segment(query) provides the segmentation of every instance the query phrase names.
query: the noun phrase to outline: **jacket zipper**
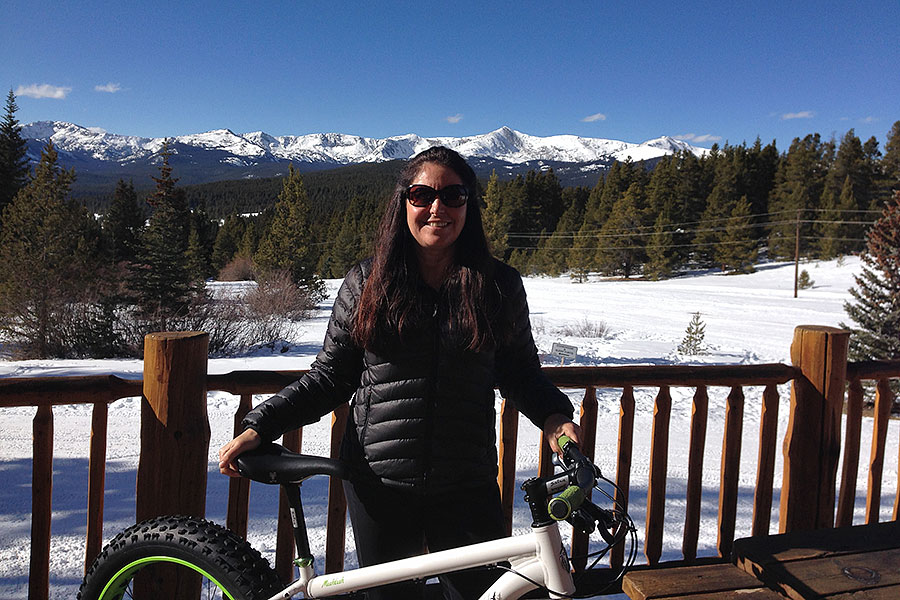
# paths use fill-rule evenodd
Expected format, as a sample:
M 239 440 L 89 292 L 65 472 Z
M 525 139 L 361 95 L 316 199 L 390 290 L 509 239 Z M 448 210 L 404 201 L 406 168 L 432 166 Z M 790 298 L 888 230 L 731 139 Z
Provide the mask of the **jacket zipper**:
M 439 308 L 439 300 L 435 300 L 432 317 L 433 331 L 433 359 L 430 380 L 425 399 L 426 409 L 423 469 L 423 491 L 427 491 L 432 462 L 432 448 L 434 427 L 435 399 L 440 359 L 440 329 L 438 316 Z

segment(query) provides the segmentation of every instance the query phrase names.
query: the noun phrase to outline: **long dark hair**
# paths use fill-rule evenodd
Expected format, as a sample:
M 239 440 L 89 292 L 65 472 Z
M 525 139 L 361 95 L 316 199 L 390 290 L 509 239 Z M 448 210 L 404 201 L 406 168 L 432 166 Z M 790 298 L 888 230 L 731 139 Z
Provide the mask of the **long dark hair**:
M 426 308 L 422 303 L 423 299 L 417 290 L 423 283 L 416 254 L 416 243 L 407 224 L 405 191 L 427 162 L 439 164 L 455 172 L 469 191 L 464 225 L 454 245 L 454 263 L 444 284 L 451 308 L 449 325 L 451 336 L 469 350 L 482 350 L 492 346 L 495 340 L 490 318 L 496 309 L 496 300 L 492 291 L 492 260 L 482 223 L 477 181 L 474 171 L 457 152 L 442 146 L 434 146 L 411 158 L 401 173 L 377 232 L 372 270 L 361 295 L 353 327 L 353 339 L 363 348 L 375 350 L 379 339 L 403 338 Z

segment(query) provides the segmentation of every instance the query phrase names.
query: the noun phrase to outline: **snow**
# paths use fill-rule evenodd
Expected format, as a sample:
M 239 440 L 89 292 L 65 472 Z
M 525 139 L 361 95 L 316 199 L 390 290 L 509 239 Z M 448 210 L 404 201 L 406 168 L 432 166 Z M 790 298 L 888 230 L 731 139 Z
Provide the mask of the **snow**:
M 658 158 L 678 150 L 689 150 L 701 155 L 708 151 L 664 136 L 641 144 L 613 140 L 565 135 L 542 137 L 525 134 L 504 126 L 489 133 L 465 137 L 421 137 L 412 133 L 380 139 L 337 133 L 319 133 L 303 135 L 273 136 L 261 131 L 239 134 L 223 129 L 174 137 L 174 143 L 209 150 L 219 150 L 249 161 L 272 159 L 347 164 L 406 159 L 434 145 L 445 145 L 468 157 L 489 157 L 517 164 L 532 161 L 589 162 L 612 159 L 637 161 Z M 83 153 L 96 160 L 117 161 L 124 164 L 157 152 L 165 140 L 161 138 L 143 138 L 109 133 L 97 127 L 86 127 L 60 121 L 31 123 L 23 126 L 22 135 L 25 139 L 53 140 L 58 149 L 74 154 Z
M 816 284 L 793 299 L 793 264 L 761 264 L 753 274 L 699 273 L 658 282 L 592 279 L 579 285 L 565 277 L 525 279 L 536 340 L 545 365 L 560 364 L 549 352 L 553 341 L 578 346 L 577 365 L 757 364 L 788 361 L 794 327 L 804 324 L 837 326 L 846 319 L 842 308 L 860 265 L 857 258 L 802 264 Z M 86 516 L 87 461 L 91 414 L 89 407 L 62 406 L 55 408 L 51 599 L 73 598 L 82 573 Z M 25 598 L 29 560 L 32 408 L 0 408 L 0 476 L 5 483 L 0 493 L 0 598 Z M 104 539 L 133 522 L 135 474 L 138 458 L 140 401 L 131 397 L 110 405 Z M 673 388 L 663 560 L 680 558 L 692 389 Z M 329 296 L 287 352 L 263 349 L 245 357 L 209 360 L 211 374 L 248 369 L 304 369 L 310 365 L 320 345 L 338 281 L 328 281 Z M 699 551 L 700 555 L 715 555 L 718 486 L 726 388 L 711 388 Z M 224 522 L 228 481 L 216 469 L 216 450 L 231 437 L 237 398 L 224 393 L 210 393 L 208 406 L 211 425 L 207 517 Z M 0 377 L 59 376 L 114 373 L 127 378 L 141 378 L 142 364 L 135 360 L 36 360 L 32 361 L 0 361 Z M 639 530 L 643 532 L 654 389 L 635 389 L 636 409 L 630 512 Z M 755 481 L 761 389 L 747 387 L 736 537 L 750 535 L 750 510 Z M 249 541 L 271 560 L 274 556 L 277 488 L 252 484 Z M 609 476 L 615 475 L 619 390 L 598 390 L 599 409 L 596 464 Z M 323 561 L 326 479 L 317 477 L 302 486 L 313 552 Z M 520 445 L 517 455 L 518 481 L 534 475 L 537 468 L 536 430 L 526 419 L 520 419 Z M 881 518 L 888 521 L 896 488 L 898 423 L 890 423 Z M 694 312 L 701 312 L 709 355 L 691 357 L 678 355 L 676 349 Z M 327 453 L 329 418 L 303 429 L 303 449 L 307 454 Z M 789 387 L 780 387 L 779 440 L 783 439 L 788 416 Z M 513 527 L 523 533 L 531 523 L 518 491 Z M 776 531 L 782 461 L 780 451 L 776 464 L 776 488 L 771 531 Z M 604 326 L 609 331 L 604 338 L 579 337 L 579 329 Z M 872 421 L 867 418 L 863 425 L 863 457 L 871 441 Z M 347 565 L 356 566 L 352 532 L 348 532 Z M 866 489 L 865 464 L 858 475 L 858 496 Z M 576 405 L 584 390 L 566 390 Z M 857 503 L 856 523 L 862 522 L 862 501 Z

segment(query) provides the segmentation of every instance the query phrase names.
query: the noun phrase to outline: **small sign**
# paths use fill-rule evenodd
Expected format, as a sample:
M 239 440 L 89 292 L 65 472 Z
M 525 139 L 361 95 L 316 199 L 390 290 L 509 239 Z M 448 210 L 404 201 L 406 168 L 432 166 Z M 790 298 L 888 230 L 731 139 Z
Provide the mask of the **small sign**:
M 559 343 L 552 343 L 551 355 L 561 357 L 561 363 L 564 364 L 565 359 L 575 360 L 577 356 L 577 347 Z

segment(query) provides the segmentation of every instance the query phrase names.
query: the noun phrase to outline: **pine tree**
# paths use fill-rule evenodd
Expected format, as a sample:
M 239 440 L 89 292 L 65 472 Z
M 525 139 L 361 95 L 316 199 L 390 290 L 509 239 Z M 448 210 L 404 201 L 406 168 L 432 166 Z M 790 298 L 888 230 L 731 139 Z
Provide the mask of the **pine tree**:
M 855 287 L 850 290 L 853 301 L 844 304 L 845 311 L 857 327 L 841 326 L 852 330 L 850 345 L 850 357 L 855 360 L 900 358 L 900 191 L 897 191 L 885 208 L 880 219 L 874 223 L 867 235 L 867 247 L 861 257 L 862 270 L 860 275 L 855 276 Z
M 644 204 L 643 188 L 640 182 L 635 182 L 628 189 L 619 201 L 615 203 L 611 215 L 602 228 L 599 236 L 601 244 L 597 252 L 596 259 L 602 272 L 608 275 L 621 274 L 626 278 L 637 272 L 645 258 L 645 243 L 646 237 L 643 233 L 642 211 Z
M 679 353 L 692 356 L 706 354 L 707 350 L 704 344 L 705 332 L 706 325 L 701 319 L 701 312 L 693 313 L 692 319 L 686 330 L 685 336 L 677 349 Z
M 588 273 L 599 269 L 598 258 L 598 250 L 603 244 L 599 234 L 612 213 L 615 203 L 620 200 L 630 185 L 637 179 L 636 168 L 629 162 L 617 162 L 613 163 L 606 174 L 591 191 L 585 207 L 584 218 L 573 244 L 569 259 L 569 266 L 573 280 L 584 281 Z
M 818 134 L 810 134 L 802 140 L 795 138 L 778 171 L 777 182 L 770 204 L 770 212 L 775 213 L 769 237 L 769 255 L 773 258 L 793 258 L 795 251 L 795 243 L 797 220 L 801 221 L 800 232 L 801 254 L 806 255 L 812 234 L 811 224 L 802 222 L 809 220 L 808 210 L 818 205 L 823 191 L 825 174 L 829 160 L 830 145 L 822 143 Z
M 321 254 L 318 264 L 318 271 L 324 278 L 341 278 L 360 260 L 364 257 L 363 250 L 361 224 L 361 217 L 364 212 L 363 207 L 363 201 L 355 195 L 346 210 L 342 212 L 335 212 L 332 216 L 328 229 L 326 250 Z
M 517 264 L 521 266 L 527 264 L 537 240 L 530 234 L 535 231 L 535 223 L 531 221 L 530 212 L 526 191 L 525 180 L 521 175 L 517 175 L 514 179 L 500 184 L 499 189 L 500 198 L 501 224 L 506 223 L 505 235 L 506 239 L 506 260 L 513 261 L 513 252 L 517 254 Z
M 900 121 L 896 121 L 888 134 L 884 147 L 884 153 L 880 163 L 880 170 L 876 181 L 877 185 L 877 206 L 883 206 L 890 198 L 894 190 L 900 189 Z
M 724 229 L 728 222 L 727 218 L 732 212 L 739 198 L 738 179 L 739 174 L 738 157 L 739 149 L 727 146 L 716 162 L 714 186 L 710 194 L 693 242 L 695 246 L 695 252 L 696 258 L 701 265 L 709 267 L 721 263 L 717 257 L 717 250 L 725 234 Z
M 705 201 L 711 191 L 714 177 L 713 158 L 718 147 L 714 144 L 710 153 L 701 159 L 690 152 L 686 151 L 678 153 L 676 162 L 673 166 L 678 175 L 676 197 L 678 201 L 678 205 L 673 213 L 672 218 L 678 223 L 695 223 L 700 221 L 705 207 Z M 685 249 L 686 256 L 689 249 Z
M 769 211 L 770 196 L 773 190 L 779 161 L 779 154 L 774 141 L 764 147 L 758 137 L 753 146 L 747 150 L 746 161 L 746 167 L 740 177 L 742 193 L 746 194 L 751 206 L 751 215 L 766 215 Z M 757 217 L 757 227 L 756 236 L 758 240 L 764 237 L 764 229 L 765 221 Z
M 206 256 L 206 252 L 203 246 L 198 228 L 192 224 L 190 228 L 186 253 L 186 267 L 190 275 L 191 280 L 197 282 L 205 280 L 208 275 L 210 267 Z
M 815 281 L 810 278 L 809 272 L 804 268 L 799 274 L 797 283 L 798 289 L 803 290 L 810 289 L 815 286 Z
M 202 281 L 214 276 L 216 272 L 212 265 L 212 257 L 214 245 L 218 230 L 218 223 L 211 219 L 207 211 L 205 198 L 201 198 L 190 212 L 189 251 L 191 246 L 190 235 L 196 232 L 195 251 L 195 257 L 188 259 L 194 263 L 192 270 L 195 281 Z
M 509 224 L 508 212 L 504 211 L 501 187 L 496 171 L 493 171 L 484 193 L 483 198 L 485 205 L 482 217 L 486 236 L 493 254 L 504 261 L 507 257 Z
M 228 264 L 239 251 L 239 246 L 243 238 L 245 231 L 248 226 L 246 220 L 233 214 L 226 217 L 223 225 L 218 230 L 213 247 L 213 251 L 211 259 L 213 269 L 218 272 Z
M 101 278 L 96 262 L 96 240 L 92 235 L 91 218 L 83 207 L 69 199 L 70 188 L 75 176 L 74 171 L 62 169 L 58 164 L 58 154 L 51 142 L 44 149 L 31 179 L 4 210 L 0 239 L 0 332 L 18 344 L 22 356 L 35 358 L 64 357 L 79 354 L 79 349 L 73 346 L 83 310 L 98 299 L 91 294 L 98 289 Z
M 140 205 L 132 182 L 127 183 L 120 179 L 117 184 L 111 204 L 102 225 L 107 248 L 114 262 L 133 262 L 135 259 L 146 217 Z
M 715 257 L 717 262 L 722 265 L 723 269 L 732 269 L 738 272 L 744 272 L 752 270 L 752 266 L 756 259 L 757 247 L 752 226 L 752 220 L 750 203 L 746 196 L 742 196 L 734 206 L 717 245 L 715 249 Z
M 526 201 L 531 217 L 531 229 L 551 232 L 555 230 L 559 219 L 564 209 L 562 198 L 562 189 L 554 170 L 550 168 L 539 172 L 529 171 L 525 181 Z M 534 239 L 530 245 L 534 245 L 538 242 Z
M 672 221 L 679 225 L 673 238 L 677 259 L 676 264 L 683 265 L 689 263 L 695 250 L 692 245 L 697 229 L 705 228 L 701 223 L 706 200 L 711 192 L 714 176 L 713 158 L 718 152 L 718 148 L 714 143 L 713 150 L 702 159 L 687 151 L 679 152 L 672 166 L 677 175 L 675 196 L 676 204 L 671 215 Z
M 861 222 L 870 221 L 862 211 L 868 210 L 877 195 L 875 182 L 877 175 L 877 168 L 874 163 L 880 153 L 877 148 L 877 141 L 871 140 L 864 146 L 852 128 L 842 138 L 834 159 L 825 177 L 822 204 L 826 202 L 826 196 L 829 192 L 843 201 L 849 196 L 855 200 L 855 205 L 844 205 L 839 220 Z M 845 238 L 862 239 L 865 228 L 861 225 L 845 227 Z M 842 249 L 849 251 L 862 250 L 864 242 L 855 242 L 845 239 L 842 244 Z
M 648 278 L 655 280 L 662 279 L 670 276 L 677 265 L 678 257 L 675 246 L 675 234 L 673 224 L 669 215 L 671 211 L 665 210 L 658 215 L 654 225 L 654 229 L 647 246 L 647 261 L 644 271 Z
M 820 215 L 820 222 L 817 228 L 817 236 L 818 256 L 826 260 L 850 253 L 857 245 L 854 239 L 863 236 L 859 225 L 850 224 L 857 212 L 858 204 L 854 195 L 851 178 L 848 174 L 841 190 L 839 199 L 835 199 L 833 191 L 828 189 L 823 193 L 822 208 Z
M 247 223 L 236 249 L 236 255 L 241 257 L 252 258 L 256 253 L 259 247 L 261 234 L 255 221 L 251 220 Z
M 187 256 L 190 228 L 189 212 L 184 192 L 176 186 L 177 179 L 172 177 L 172 168 L 169 163 L 168 145 L 164 144 L 161 154 L 160 176 L 153 178 L 156 183 L 156 190 L 147 201 L 153 209 L 135 264 L 131 268 L 129 287 L 144 318 L 151 320 L 153 327 L 168 328 L 173 318 L 186 316 L 190 302 L 202 291 L 197 286 L 188 265 Z
M 18 192 L 26 183 L 28 179 L 28 162 L 26 154 L 26 144 L 21 135 L 21 127 L 14 115 L 18 109 L 15 101 L 15 97 L 11 89 L 7 97 L 4 117 L 0 123 L 0 215 L 3 210 L 15 197 Z
M 586 188 L 576 187 L 568 187 L 563 189 L 561 195 L 566 208 L 558 221 L 556 230 L 548 237 L 543 238 L 536 253 L 535 265 L 538 272 L 552 276 L 557 276 L 569 270 L 574 231 L 583 220 L 584 211 L 589 192 Z
M 254 260 L 262 275 L 265 276 L 280 271 L 286 271 L 297 285 L 307 289 L 314 295 L 319 295 L 325 288 L 315 273 L 316 262 L 310 248 L 311 238 L 309 219 L 309 202 L 301 174 L 290 164 L 288 176 L 283 180 L 283 188 L 274 207 L 274 216 L 270 225 L 261 238 Z

